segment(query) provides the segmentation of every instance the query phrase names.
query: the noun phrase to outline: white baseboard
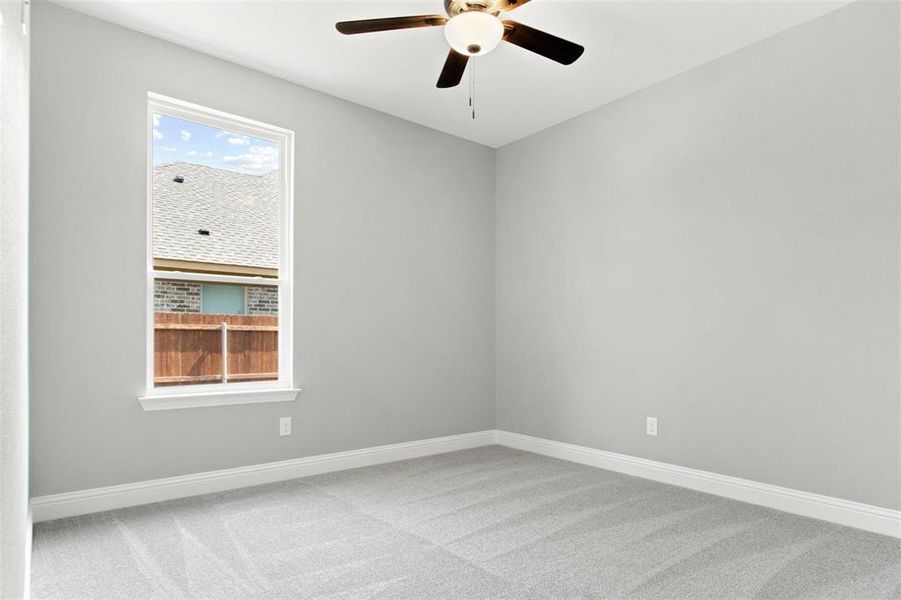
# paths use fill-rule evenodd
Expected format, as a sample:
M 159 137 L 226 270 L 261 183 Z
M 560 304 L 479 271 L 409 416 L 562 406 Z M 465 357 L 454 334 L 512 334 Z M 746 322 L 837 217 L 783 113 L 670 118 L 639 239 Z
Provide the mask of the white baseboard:
M 381 446 L 221 470 L 37 497 L 31 501 L 33 521 L 39 522 L 174 499 L 270 483 L 318 474 L 380 464 L 488 445 L 495 443 L 495 430 L 484 431 Z
M 491 430 L 375 447 L 242 467 L 38 497 L 32 499 L 32 519 L 37 522 L 269 483 L 324 473 L 368 466 L 494 444 L 500 445 L 653 480 L 788 512 L 895 537 L 901 538 L 901 512 L 841 499 L 670 464 L 504 431 Z
M 895 537 L 901 538 L 901 511 L 893 510 L 841 499 L 670 464 L 499 430 L 495 436 L 498 444 L 543 455 L 653 480 L 796 514 Z

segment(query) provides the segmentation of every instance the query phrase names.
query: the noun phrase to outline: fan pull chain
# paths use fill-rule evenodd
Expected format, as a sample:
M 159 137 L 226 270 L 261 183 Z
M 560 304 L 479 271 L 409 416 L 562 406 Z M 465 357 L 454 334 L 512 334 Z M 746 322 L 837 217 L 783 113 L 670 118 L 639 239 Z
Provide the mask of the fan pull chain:
M 475 120 L 476 118 L 475 105 L 475 65 L 476 61 L 474 57 L 470 62 L 471 66 L 470 71 L 470 94 L 469 103 L 471 110 L 472 119 Z

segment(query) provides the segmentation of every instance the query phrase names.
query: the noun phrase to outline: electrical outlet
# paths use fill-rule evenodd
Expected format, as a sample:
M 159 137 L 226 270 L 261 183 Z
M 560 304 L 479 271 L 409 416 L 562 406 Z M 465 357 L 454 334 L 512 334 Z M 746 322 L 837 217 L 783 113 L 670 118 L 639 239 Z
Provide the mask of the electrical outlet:
M 647 417 L 646 426 L 646 431 L 647 435 L 653 436 L 657 436 L 658 429 L 657 418 L 655 417 Z
M 286 436 L 291 435 L 292 431 L 292 417 L 281 417 L 279 423 L 279 436 Z

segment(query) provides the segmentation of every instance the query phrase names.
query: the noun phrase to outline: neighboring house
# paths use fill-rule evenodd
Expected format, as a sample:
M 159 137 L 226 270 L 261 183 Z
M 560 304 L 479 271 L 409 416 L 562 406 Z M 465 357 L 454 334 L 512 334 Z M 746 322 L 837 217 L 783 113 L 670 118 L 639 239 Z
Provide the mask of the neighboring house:
M 155 165 L 153 177 L 153 264 L 155 270 L 238 275 L 274 278 L 278 276 L 278 174 L 275 170 L 264 175 L 248 174 L 185 162 Z M 278 315 L 278 292 L 275 286 L 251 286 L 198 283 L 175 280 L 157 279 L 154 288 L 154 307 L 157 312 Z

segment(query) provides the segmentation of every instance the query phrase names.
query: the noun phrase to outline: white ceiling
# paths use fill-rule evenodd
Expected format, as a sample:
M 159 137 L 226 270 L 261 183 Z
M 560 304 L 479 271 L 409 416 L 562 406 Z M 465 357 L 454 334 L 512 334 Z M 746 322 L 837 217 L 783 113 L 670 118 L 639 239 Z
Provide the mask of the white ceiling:
M 535 0 L 507 15 L 524 23 L 582 44 L 587 50 L 581 59 L 568 68 L 506 43 L 476 62 L 476 121 L 468 112 L 468 75 L 459 87 L 441 91 L 434 86 L 448 50 L 441 27 L 347 36 L 335 32 L 335 21 L 404 15 L 443 14 L 442 0 L 383 1 L 379 0 L 233 1 L 109 1 L 57 0 L 64 6 L 433 128 L 497 148 L 845 5 L 848 0 L 822 1 L 643 1 Z

